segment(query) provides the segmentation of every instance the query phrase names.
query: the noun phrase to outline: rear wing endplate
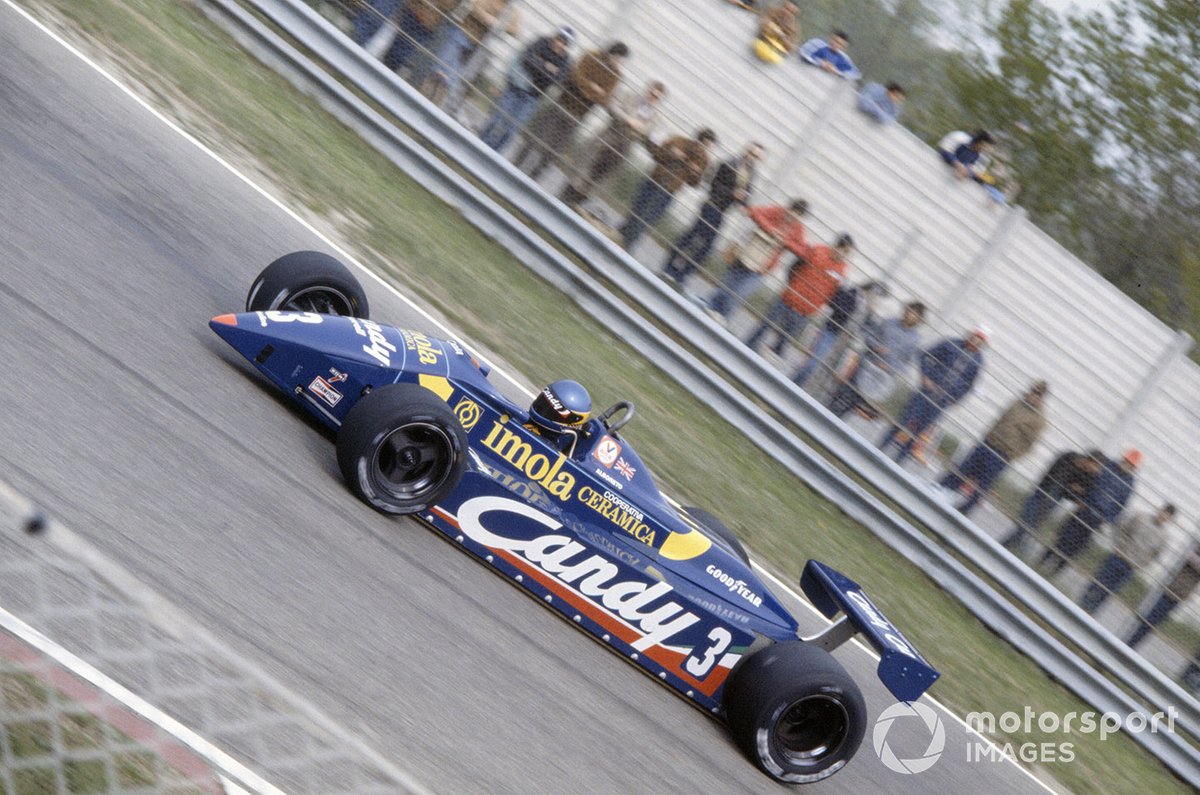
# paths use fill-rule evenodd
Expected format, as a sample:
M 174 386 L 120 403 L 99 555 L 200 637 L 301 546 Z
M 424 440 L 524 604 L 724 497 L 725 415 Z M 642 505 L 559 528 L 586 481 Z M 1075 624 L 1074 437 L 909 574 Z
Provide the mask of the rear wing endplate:
M 851 638 L 857 632 L 861 632 L 881 657 L 877 672 L 885 687 L 900 701 L 915 701 L 941 676 L 873 603 L 858 584 L 839 572 L 815 560 L 808 560 L 799 583 L 805 595 L 822 614 L 831 619 L 840 612 L 845 615 L 823 632 L 804 640 L 831 649 Z

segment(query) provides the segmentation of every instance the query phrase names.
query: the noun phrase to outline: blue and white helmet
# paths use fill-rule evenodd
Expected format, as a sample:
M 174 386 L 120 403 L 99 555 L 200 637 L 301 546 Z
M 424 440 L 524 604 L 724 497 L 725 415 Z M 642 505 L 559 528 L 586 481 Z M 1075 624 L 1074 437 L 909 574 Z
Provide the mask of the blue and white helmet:
M 557 434 L 577 430 L 587 422 L 591 415 L 592 405 L 589 393 L 580 383 L 570 380 L 559 380 L 545 387 L 535 398 L 530 409 L 530 420 L 541 429 Z

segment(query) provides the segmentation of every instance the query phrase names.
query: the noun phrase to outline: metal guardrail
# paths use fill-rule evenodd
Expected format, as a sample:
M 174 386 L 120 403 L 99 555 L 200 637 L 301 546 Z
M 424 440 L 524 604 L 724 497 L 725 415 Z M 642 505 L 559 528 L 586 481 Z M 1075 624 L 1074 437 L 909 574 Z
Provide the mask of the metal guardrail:
M 379 63 L 299 0 L 246 0 L 256 11 L 308 50 L 299 52 L 236 0 L 205 0 L 209 9 L 240 41 L 310 94 L 428 190 L 462 211 L 464 216 L 630 343 L 652 353 L 672 378 L 739 426 L 754 443 L 928 574 L 984 623 L 1097 710 L 1148 714 L 1174 706 L 1188 731 L 1200 731 L 1200 703 L 957 512 L 932 500 L 926 488 L 843 424 L 651 272 L 597 232 Z M 795 425 L 936 536 L 940 544 L 763 412 L 735 384 L 772 404 L 793 407 Z M 1178 733 L 1141 733 L 1131 736 L 1188 782 L 1200 785 L 1200 750 Z M 579 256 L 630 299 L 615 296 L 522 221 L 476 186 L 477 181 Z M 1052 626 L 1094 661 L 1088 662 L 958 560 L 954 552 L 1001 581 L 1015 600 Z M 428 151 L 343 84 L 345 80 L 472 175 L 470 180 Z M 670 336 L 625 301 L 633 299 L 648 316 L 663 319 L 674 335 Z M 672 337 L 681 338 L 721 370 L 720 374 Z M 315 61 L 327 63 L 339 76 L 330 74 Z

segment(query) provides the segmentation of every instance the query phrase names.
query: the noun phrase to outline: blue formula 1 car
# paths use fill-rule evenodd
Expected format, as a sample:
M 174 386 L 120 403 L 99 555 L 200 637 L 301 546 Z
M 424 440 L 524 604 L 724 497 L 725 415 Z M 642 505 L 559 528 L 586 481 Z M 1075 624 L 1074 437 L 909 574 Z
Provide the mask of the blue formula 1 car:
M 623 401 L 592 417 L 586 389 L 570 380 L 550 384 L 528 408 L 512 403 L 489 383 L 487 369 L 461 344 L 370 321 L 366 297 L 354 276 L 331 256 L 301 251 L 275 260 L 252 284 L 245 313 L 220 315 L 209 324 L 215 332 L 320 422 L 337 431 L 338 464 L 351 492 L 382 513 L 415 515 L 701 708 L 726 722 L 735 741 L 764 772 L 784 783 L 821 781 L 843 767 L 859 747 L 868 721 L 863 697 L 854 681 L 829 652 L 860 631 L 881 655 L 878 676 L 899 700 L 915 700 L 940 676 L 850 579 L 816 561 L 808 561 L 800 583 L 807 597 L 828 617 L 842 616 L 818 636 L 801 637 L 797 621 L 755 574 L 740 541 L 711 514 L 695 508 L 676 509 L 657 489 L 648 469 L 619 431 L 634 416 L 634 405 Z

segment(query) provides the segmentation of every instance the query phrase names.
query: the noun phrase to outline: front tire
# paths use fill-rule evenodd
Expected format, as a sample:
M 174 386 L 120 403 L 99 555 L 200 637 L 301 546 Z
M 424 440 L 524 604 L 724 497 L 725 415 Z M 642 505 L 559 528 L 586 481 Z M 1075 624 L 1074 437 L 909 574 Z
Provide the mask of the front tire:
M 340 262 L 330 255 L 314 251 L 298 251 L 279 257 L 260 273 L 251 286 L 246 302 L 246 311 L 295 311 L 369 319 L 369 310 L 367 299 L 357 278 Z
M 797 640 L 779 642 L 754 653 L 733 671 L 723 697 L 728 724 L 735 742 L 766 773 L 780 782 L 794 784 L 816 782 L 834 774 L 852 758 L 862 741 L 867 723 L 866 706 L 859 688 L 842 666 L 824 649 Z
M 447 497 L 459 483 L 467 465 L 467 435 L 453 412 L 434 393 L 414 384 L 397 384 L 379 388 L 367 394 L 350 411 L 338 432 L 337 445 L 338 464 L 347 485 L 361 500 L 382 513 L 402 515 L 422 512 Z

